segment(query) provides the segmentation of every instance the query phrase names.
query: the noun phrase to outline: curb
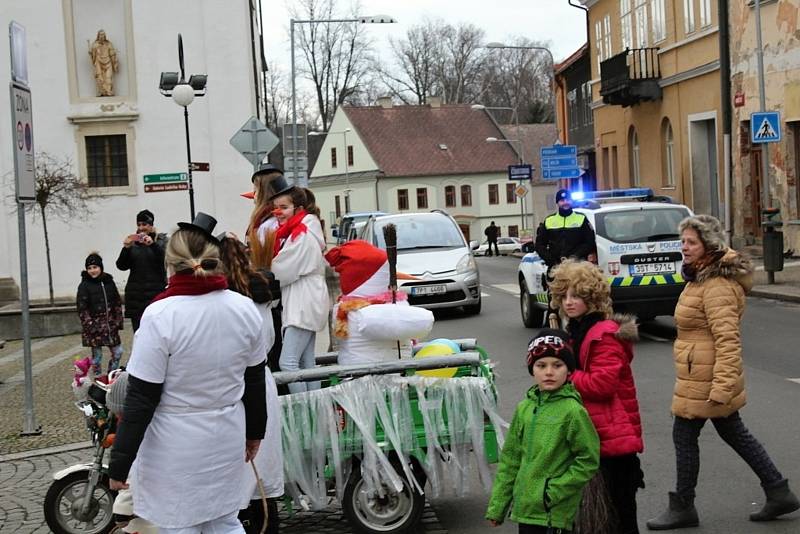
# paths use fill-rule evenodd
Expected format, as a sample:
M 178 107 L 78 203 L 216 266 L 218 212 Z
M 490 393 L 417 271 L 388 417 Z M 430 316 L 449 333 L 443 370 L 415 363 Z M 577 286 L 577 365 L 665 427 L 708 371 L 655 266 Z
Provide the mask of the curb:
M 43 456 L 91 448 L 94 444 L 90 441 L 50 447 L 15 453 L 4 455 L 0 455 L 0 463 L 4 462 L 31 458 L 34 457 Z
M 749 292 L 748 296 L 768 299 L 781 301 L 785 302 L 800 303 L 800 295 L 795 295 L 778 293 L 771 290 L 763 290 L 754 288 Z

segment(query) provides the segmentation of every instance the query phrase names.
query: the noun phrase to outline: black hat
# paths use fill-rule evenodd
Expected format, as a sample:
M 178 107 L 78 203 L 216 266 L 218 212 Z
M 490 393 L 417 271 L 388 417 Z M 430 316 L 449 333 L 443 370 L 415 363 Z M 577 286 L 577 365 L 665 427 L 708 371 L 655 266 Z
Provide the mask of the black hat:
M 575 357 L 571 348 L 568 342 L 569 338 L 568 334 L 562 330 L 545 328 L 540 331 L 537 336 L 532 339 L 528 347 L 527 356 L 526 360 L 529 373 L 532 375 L 533 365 L 538 359 L 545 357 L 553 357 L 562 360 L 570 371 L 574 371 L 576 367 Z
M 555 197 L 556 203 L 557 203 L 562 200 L 571 200 L 571 195 L 568 189 L 559 189 L 556 193 Z
M 137 223 L 141 222 L 152 225 L 154 222 L 154 216 L 152 212 L 146 209 L 139 212 L 136 217 L 136 221 Z
M 283 170 L 272 164 L 262 164 L 259 169 L 254 172 L 251 178 L 251 182 L 254 182 L 256 177 L 257 176 L 266 174 L 277 173 L 283 174 Z
M 290 184 L 289 183 L 284 176 L 279 176 L 274 179 L 270 182 L 270 186 L 273 192 L 273 194 L 269 196 L 269 200 L 272 200 L 279 196 L 289 193 L 295 189 L 295 186 Z
M 95 252 L 91 252 L 87 257 L 85 261 L 85 269 L 93 265 L 100 267 L 100 269 L 104 271 L 103 261 L 101 256 Z
M 196 230 L 200 232 L 213 244 L 219 245 L 219 241 L 212 233 L 218 221 L 214 217 L 202 212 L 198 212 L 195 217 L 192 223 L 180 222 L 177 224 L 181 229 Z

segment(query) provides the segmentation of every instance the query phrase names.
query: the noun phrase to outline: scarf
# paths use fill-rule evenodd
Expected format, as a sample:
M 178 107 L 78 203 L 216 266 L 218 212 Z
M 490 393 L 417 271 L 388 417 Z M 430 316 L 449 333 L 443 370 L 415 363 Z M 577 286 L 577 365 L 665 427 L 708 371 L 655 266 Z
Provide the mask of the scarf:
M 386 304 L 394 302 L 391 290 L 383 293 L 366 297 L 344 296 L 339 296 L 339 306 L 337 310 L 336 321 L 334 327 L 334 336 L 341 338 L 347 338 L 349 335 L 349 330 L 347 314 L 351 311 L 355 311 L 373 304 Z M 405 292 L 397 291 L 395 301 L 407 300 L 407 295 Z
M 577 319 L 570 319 L 567 326 L 567 330 L 569 331 L 573 344 L 572 348 L 575 355 L 576 365 L 576 369 L 581 369 L 580 360 L 580 353 L 581 347 L 589 330 L 597 323 L 605 318 L 603 313 L 599 312 L 591 312 Z
M 726 252 L 726 250 L 718 250 L 707 254 L 702 258 L 693 264 L 688 264 L 684 263 L 682 266 L 682 275 L 687 282 L 692 282 L 696 280 L 698 274 L 704 269 L 710 265 L 720 260 Z
M 169 277 L 167 288 L 156 296 L 151 302 L 155 302 L 172 296 L 187 295 L 202 295 L 214 291 L 228 288 L 226 277 L 223 275 L 214 275 L 205 277 L 182 273 L 177 273 Z
M 299 236 L 307 232 L 307 227 L 302 221 L 307 213 L 304 208 L 300 208 L 294 215 L 283 224 L 279 226 L 276 232 L 276 237 L 274 247 L 273 257 L 276 257 L 279 253 L 281 248 L 285 243 L 287 239 L 291 239 L 292 242 Z

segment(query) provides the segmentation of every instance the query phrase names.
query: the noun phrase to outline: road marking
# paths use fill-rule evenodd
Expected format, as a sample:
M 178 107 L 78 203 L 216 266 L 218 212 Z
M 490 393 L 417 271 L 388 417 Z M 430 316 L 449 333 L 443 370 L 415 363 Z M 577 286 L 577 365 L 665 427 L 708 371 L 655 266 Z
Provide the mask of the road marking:
M 653 335 L 646 332 L 639 331 L 639 337 L 647 339 L 653 341 L 664 343 L 670 343 L 673 341 L 672 340 Z
M 513 295 L 515 296 L 519 296 L 519 284 L 495 284 L 490 286 L 491 287 Z
M 52 337 L 50 338 L 46 338 L 36 341 L 31 344 L 31 351 L 32 353 L 37 350 L 59 341 L 60 337 Z M 15 361 L 22 358 L 23 354 L 23 349 L 19 349 L 14 352 L 0 358 L 0 365 L 4 365 Z
M 80 353 L 83 349 L 82 345 L 78 344 L 62 352 L 44 360 L 34 365 L 32 369 L 32 373 L 34 377 L 54 366 L 58 364 L 65 359 L 71 358 Z M 24 382 L 24 369 L 5 380 L 0 386 L 0 395 L 14 387 Z
M 490 297 L 491 295 L 487 293 L 481 292 L 481 297 L 483 298 Z
M 786 380 L 788 380 L 795 383 L 800 384 L 800 378 L 790 378 Z

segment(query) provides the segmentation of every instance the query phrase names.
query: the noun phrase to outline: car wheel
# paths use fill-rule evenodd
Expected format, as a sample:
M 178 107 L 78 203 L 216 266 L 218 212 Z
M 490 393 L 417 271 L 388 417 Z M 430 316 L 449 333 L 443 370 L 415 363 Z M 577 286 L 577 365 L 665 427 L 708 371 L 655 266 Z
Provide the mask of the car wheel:
M 482 305 L 482 299 L 479 298 L 477 304 L 470 305 L 464 306 L 464 308 L 465 312 L 469 315 L 476 315 L 480 314 Z
M 539 328 L 543 326 L 546 310 L 540 308 L 534 296 L 529 294 L 526 284 L 523 279 L 520 283 L 520 308 L 523 325 L 529 328 Z

